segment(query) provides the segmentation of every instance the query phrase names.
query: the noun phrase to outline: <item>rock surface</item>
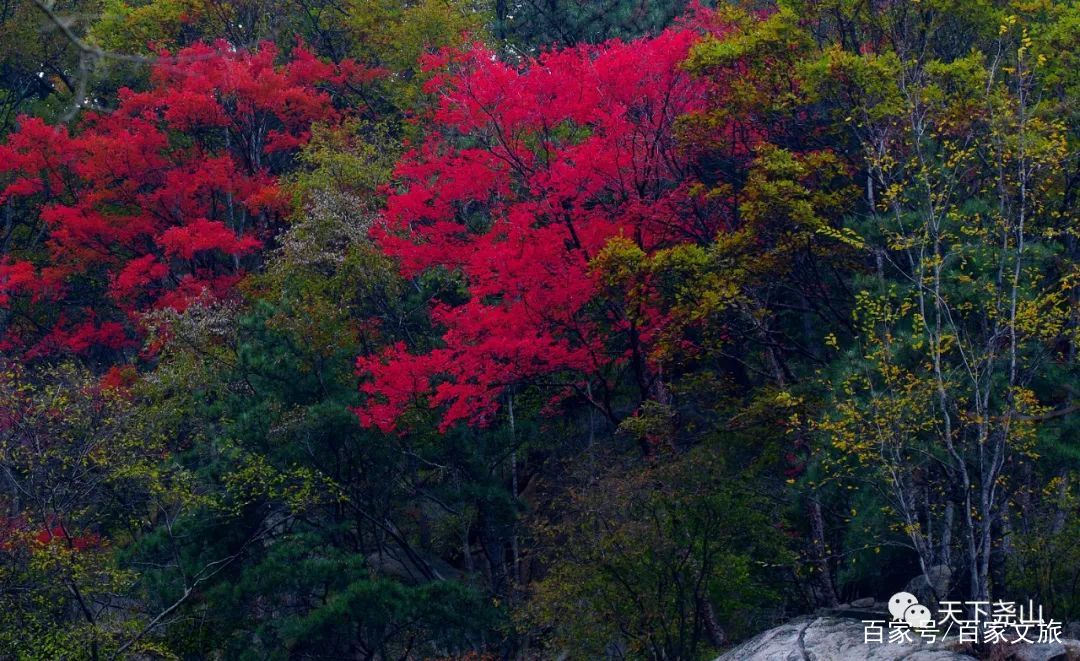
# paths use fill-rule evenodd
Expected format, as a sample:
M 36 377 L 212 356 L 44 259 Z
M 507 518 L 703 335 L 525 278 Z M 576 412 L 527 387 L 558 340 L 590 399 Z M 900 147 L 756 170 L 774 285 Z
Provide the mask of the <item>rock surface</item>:
M 716 661 L 873 661 L 970 661 L 975 658 L 955 650 L 945 643 L 930 644 L 917 637 L 913 643 L 903 645 L 894 643 L 865 644 L 862 619 L 825 615 L 797 619 L 760 634 L 721 656 Z M 1010 659 L 1014 661 L 1068 661 L 1080 660 L 1080 640 L 1063 637 L 1062 642 L 1042 645 L 1025 645 L 996 650 L 994 659 Z M 866 619 L 880 619 L 877 613 L 866 613 Z
M 1060 643 L 1048 643 L 1046 644 L 1020 645 L 1011 658 L 1015 661 L 1066 661 L 1069 657 L 1068 651 L 1064 645 Z
M 864 623 L 853 616 L 819 615 L 800 618 L 764 632 L 719 657 L 716 661 L 969 661 L 976 657 L 953 650 L 950 643 L 939 642 L 932 644 L 918 638 L 909 644 L 887 643 L 868 644 L 864 642 Z M 1080 640 L 1063 638 L 1061 643 L 1022 645 L 995 650 L 993 658 L 1017 661 L 1070 661 L 1080 659 Z M 882 619 L 877 613 L 867 613 L 865 619 Z
M 913 661 L 970 661 L 972 657 L 954 652 L 942 643 L 930 644 L 919 639 L 909 644 L 886 643 L 870 644 L 864 643 L 864 624 L 854 619 L 823 616 L 797 619 L 763 633 L 719 657 L 718 661 L 888 661 L 898 660 Z

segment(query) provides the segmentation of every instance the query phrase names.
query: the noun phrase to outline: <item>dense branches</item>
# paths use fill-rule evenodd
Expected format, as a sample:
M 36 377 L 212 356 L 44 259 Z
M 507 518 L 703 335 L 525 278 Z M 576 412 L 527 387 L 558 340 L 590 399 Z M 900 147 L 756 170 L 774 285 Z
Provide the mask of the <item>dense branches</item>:
M 1056 620 L 1079 618 L 1077 395 L 1078 290 L 1077 11 L 1073 3 L 820 0 L 710 9 L 678 2 L 108 0 L 99 16 L 73 16 L 63 3 L 0 3 L 0 33 L 19 48 L 0 59 L 0 415 L 0 652 L 28 658 L 704 658 L 777 620 L 864 596 L 886 597 L 922 574 L 931 599 L 1040 600 Z M 30 26 L 25 8 L 45 17 L 51 34 Z

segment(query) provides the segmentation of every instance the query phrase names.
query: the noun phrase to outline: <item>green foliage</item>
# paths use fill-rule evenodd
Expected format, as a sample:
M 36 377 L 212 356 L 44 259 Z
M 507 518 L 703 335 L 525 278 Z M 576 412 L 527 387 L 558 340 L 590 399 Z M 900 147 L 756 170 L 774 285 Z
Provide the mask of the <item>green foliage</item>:
M 586 43 L 596 43 L 615 38 L 627 39 L 656 33 L 673 22 L 690 4 L 685 0 L 660 0 L 652 2 L 641 2 L 629 0 L 586 0 L 575 2 L 567 0 L 497 0 L 494 4 L 494 31 L 497 36 L 508 40 L 526 50 L 541 49 L 552 45 L 569 46 Z
M 542 529 L 542 546 L 548 548 L 553 569 L 536 585 L 526 613 L 528 623 L 551 630 L 549 645 L 574 657 L 596 658 L 612 653 L 631 658 L 711 658 L 728 637 L 738 638 L 756 629 L 755 622 L 777 604 L 779 584 L 774 566 L 791 561 L 780 530 L 773 526 L 772 504 L 757 492 L 758 485 L 725 469 L 715 449 L 701 448 L 661 465 L 627 469 L 620 467 L 559 503 L 559 515 L 551 527 Z
M 383 126 L 356 123 L 332 130 L 317 128 L 301 159 L 306 168 L 289 181 L 298 211 L 264 270 L 243 283 L 244 302 L 196 304 L 182 313 L 160 312 L 147 318 L 154 329 L 150 342 L 161 346 L 156 367 L 139 385 L 144 417 L 174 430 L 170 446 L 177 460 L 196 476 L 202 498 L 131 550 L 126 561 L 152 567 L 142 573 L 152 605 L 161 609 L 179 601 L 186 616 L 154 637 L 179 654 L 223 654 L 230 658 L 297 658 L 315 654 L 404 656 L 415 646 L 443 655 L 474 648 L 506 619 L 498 605 L 441 558 L 461 551 L 461 536 L 477 512 L 495 526 L 513 518 L 515 508 L 471 437 L 451 441 L 430 436 L 405 441 L 362 431 L 350 409 L 359 402 L 351 363 L 363 345 L 390 341 L 364 320 L 374 316 L 393 319 L 406 331 L 427 332 L 427 320 L 414 317 L 414 297 L 431 293 L 407 291 L 386 258 L 374 251 L 366 236 L 396 149 Z M 504 458 L 503 446 L 495 444 L 489 451 Z
M 96 43 L 102 48 L 118 53 L 142 53 L 152 45 L 170 48 L 187 45 L 196 33 L 197 23 L 192 19 L 205 11 L 208 4 L 197 0 L 161 0 L 143 3 L 130 3 L 123 0 L 105 0 L 100 17 L 94 25 L 92 34 Z
M 6 421 L 0 430 L 0 462 L 5 490 L 0 502 L 7 513 L 0 522 L 0 648 L 21 658 L 88 658 L 112 652 L 129 643 L 148 619 L 121 597 L 138 580 L 139 572 L 119 561 L 116 553 L 151 533 L 158 514 L 188 502 L 184 472 L 160 461 L 167 438 L 140 419 L 137 407 L 125 391 L 101 387 L 92 375 L 70 364 L 33 371 L 5 362 L 0 373 L 0 413 Z
M 77 85 L 75 72 L 78 62 L 78 51 L 61 32 L 50 28 L 43 14 L 32 2 L 10 2 L 0 3 L 0 113 L 0 137 L 12 129 L 19 114 L 30 112 L 52 115 L 62 112 L 63 104 L 58 98 L 73 94 Z M 57 13 L 68 15 L 77 9 L 87 15 L 94 13 L 97 2 L 55 2 L 54 7 Z
M 1075 542 L 1080 522 L 1076 515 L 1077 496 L 1076 487 L 1077 473 L 1059 470 L 1051 478 L 1044 477 L 1045 485 L 1037 492 L 1024 494 L 1012 504 L 1018 515 L 1019 532 L 1008 560 L 1008 585 L 1017 594 L 1028 595 L 1058 617 L 1072 619 L 1080 612 L 1080 595 L 1077 591 L 1080 579 L 1080 553 Z
M 818 92 L 835 103 L 837 120 L 847 125 L 866 155 L 868 214 L 850 224 L 876 260 L 876 273 L 855 279 L 855 340 L 844 358 L 836 362 L 830 411 L 816 427 L 832 449 L 825 453 L 827 469 L 856 484 L 889 484 L 882 507 L 892 533 L 902 533 L 924 567 L 947 563 L 967 552 L 968 594 L 977 597 L 1006 587 L 992 584 L 991 565 L 998 554 L 993 530 L 1016 494 L 1039 488 L 1030 475 L 1019 483 L 1005 476 L 1054 442 L 1037 428 L 1046 415 L 1070 401 L 1068 382 L 1076 377 L 1062 348 L 1071 344 L 1073 268 L 1058 269 L 1072 230 L 1062 213 L 1068 183 L 1056 165 L 1068 154 L 1067 128 L 1057 117 L 1055 104 L 1031 92 L 1047 59 L 1031 56 L 1039 22 L 1025 23 L 1014 14 L 1003 14 L 997 34 L 982 33 L 984 49 L 950 57 L 949 44 L 904 58 L 900 53 L 854 54 L 835 46 L 807 70 Z M 967 536 L 966 551 L 952 547 Z M 952 537 L 957 518 L 964 532 Z
M 459 43 L 462 38 L 482 39 L 488 7 L 485 3 L 472 0 L 457 0 L 450 2 L 435 2 L 431 0 L 420 0 L 408 2 L 391 2 L 384 0 L 352 0 L 348 12 L 350 29 L 355 30 L 357 43 L 377 54 L 385 65 L 401 70 L 413 68 L 424 54 L 443 47 Z

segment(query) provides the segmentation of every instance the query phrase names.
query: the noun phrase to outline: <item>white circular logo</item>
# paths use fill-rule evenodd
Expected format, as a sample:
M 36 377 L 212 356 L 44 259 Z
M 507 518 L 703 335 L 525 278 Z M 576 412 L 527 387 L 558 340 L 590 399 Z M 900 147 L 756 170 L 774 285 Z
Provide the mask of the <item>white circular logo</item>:
M 915 603 L 907 608 L 904 614 L 904 621 L 913 628 L 923 628 L 928 626 L 931 621 L 931 615 L 929 609 L 922 605 Z
M 905 620 L 904 613 L 910 606 L 918 604 L 917 598 L 912 594 L 905 592 L 898 592 L 889 599 L 888 606 L 889 611 L 894 620 Z

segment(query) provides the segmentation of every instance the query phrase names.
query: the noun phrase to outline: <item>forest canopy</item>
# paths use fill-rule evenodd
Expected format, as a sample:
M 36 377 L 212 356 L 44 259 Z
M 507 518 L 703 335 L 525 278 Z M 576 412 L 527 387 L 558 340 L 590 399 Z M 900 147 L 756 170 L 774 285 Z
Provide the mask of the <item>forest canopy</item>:
M 0 13 L 0 659 L 708 659 L 787 619 L 923 585 L 927 601 L 1036 601 L 1057 621 L 1080 621 L 1080 387 L 1077 352 L 1080 335 L 1080 92 L 1080 6 L 1073 0 L 785 0 L 712 3 L 626 0 L 9 0 Z

